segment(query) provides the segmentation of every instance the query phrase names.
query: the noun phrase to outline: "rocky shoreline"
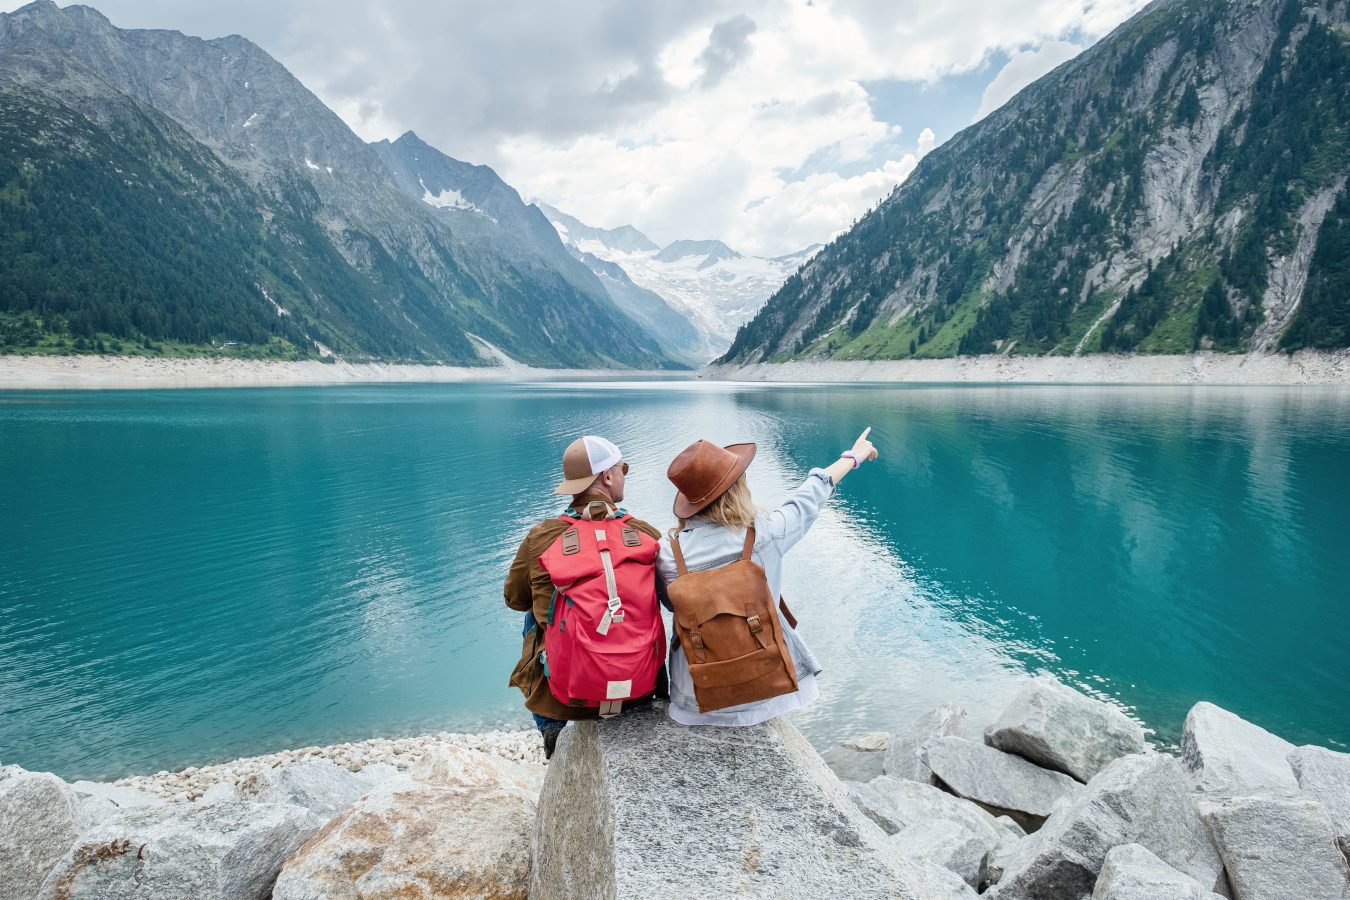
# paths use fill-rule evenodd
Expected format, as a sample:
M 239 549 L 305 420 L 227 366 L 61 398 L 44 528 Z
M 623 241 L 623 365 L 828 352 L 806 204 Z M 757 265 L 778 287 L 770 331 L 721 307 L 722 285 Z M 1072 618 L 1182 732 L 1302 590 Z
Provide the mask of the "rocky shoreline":
M 442 732 L 411 737 L 391 739 L 380 738 L 322 746 L 312 746 L 239 759 L 214 765 L 190 766 L 178 771 L 162 771 L 152 774 L 126 776 L 109 783 L 116 787 L 133 789 L 172 802 L 197 801 L 218 784 L 239 786 L 274 770 L 314 760 L 325 760 L 353 773 L 360 773 L 368 766 L 390 766 L 402 773 L 409 771 L 427 754 L 449 747 L 483 752 L 514 762 L 543 765 L 545 759 L 537 732 L 521 730 L 472 733 Z
M 990 356 L 925 359 L 863 361 L 810 360 L 742 365 L 709 366 L 699 371 L 699 377 L 711 380 L 764 382 L 859 382 L 1186 385 L 1350 385 L 1350 351 L 1304 351 L 1288 354 L 1227 354 L 1208 352 L 1168 356 L 1105 354 L 1075 357 L 1046 357 Z
M 301 748 L 215 765 L 91 783 L 0 764 L 0 900 L 180 900 L 287 900 L 485 897 L 818 896 L 1023 900 L 1345 900 L 1350 897 L 1350 754 L 1294 745 L 1210 703 L 1197 703 L 1186 719 L 1179 755 L 1151 746 L 1141 725 L 1113 706 L 1045 677 L 1030 680 L 980 736 L 968 734 L 962 709 L 943 705 L 894 732 L 857 736 L 818 755 L 785 718 L 743 729 L 689 728 L 672 724 L 660 708 L 630 711 L 612 722 L 582 722 L 565 729 L 553 761 L 545 767 L 534 731 L 436 734 Z
M 79 390 L 313 386 L 370 383 L 517 382 L 563 381 L 576 379 L 686 377 L 692 373 L 627 370 L 540 369 L 513 363 L 472 367 L 398 364 L 303 361 L 269 361 L 219 358 L 161 358 L 89 355 L 61 356 L 0 355 L 0 390 Z
M 52 356 L 0 356 L 0 390 L 76 390 L 294 386 L 375 383 L 510 382 L 695 378 L 714 381 L 830 383 L 834 382 L 1088 384 L 1155 385 L 1350 385 L 1350 350 L 1329 352 L 1301 351 L 1291 354 L 1226 354 L 1206 352 L 1178 356 L 1100 355 L 1077 357 L 1019 357 L 989 356 L 936 359 L 869 361 L 811 360 L 731 366 L 708 366 L 696 372 L 618 370 L 542 369 L 511 363 L 479 367 L 304 361 L 266 361 L 234 359 L 122 357 L 90 355 Z

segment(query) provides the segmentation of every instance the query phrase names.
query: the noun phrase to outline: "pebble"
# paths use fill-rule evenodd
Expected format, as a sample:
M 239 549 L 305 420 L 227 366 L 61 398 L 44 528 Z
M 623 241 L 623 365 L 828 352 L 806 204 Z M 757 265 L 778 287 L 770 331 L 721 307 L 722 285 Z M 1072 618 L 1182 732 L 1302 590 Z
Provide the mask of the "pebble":
M 158 796 L 169 802 L 190 802 L 198 800 L 212 785 L 223 782 L 238 785 L 245 779 L 267 770 L 295 764 L 312 759 L 327 759 L 355 773 L 374 763 L 388 763 L 406 772 L 427 752 L 441 746 L 453 746 L 492 753 L 505 759 L 542 765 L 544 761 L 541 742 L 537 733 L 531 730 L 470 733 L 441 732 L 408 738 L 375 738 L 359 742 L 346 742 L 326 747 L 310 746 L 210 765 L 190 766 L 176 772 L 161 771 L 155 774 L 126 776 L 111 783 L 116 785 L 130 787 Z

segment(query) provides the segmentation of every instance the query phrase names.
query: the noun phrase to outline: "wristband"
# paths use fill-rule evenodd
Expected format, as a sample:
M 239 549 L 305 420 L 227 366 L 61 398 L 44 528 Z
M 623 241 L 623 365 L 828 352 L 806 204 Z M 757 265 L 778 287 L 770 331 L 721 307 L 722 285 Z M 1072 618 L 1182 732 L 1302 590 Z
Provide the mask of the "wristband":
M 853 469 L 857 469 L 861 466 L 862 462 L 858 454 L 851 450 L 843 451 L 840 458 L 847 458 L 851 460 L 853 464 Z

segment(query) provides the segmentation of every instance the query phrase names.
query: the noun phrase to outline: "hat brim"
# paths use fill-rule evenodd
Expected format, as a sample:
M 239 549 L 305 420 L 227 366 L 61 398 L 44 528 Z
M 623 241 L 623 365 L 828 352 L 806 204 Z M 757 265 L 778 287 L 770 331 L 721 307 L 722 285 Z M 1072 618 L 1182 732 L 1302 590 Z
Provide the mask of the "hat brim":
M 599 478 L 599 474 L 595 474 L 573 479 L 565 480 L 558 485 L 552 492 L 557 495 L 569 495 L 574 496 L 582 493 L 588 488 Z
M 736 464 L 730 470 L 717 484 L 710 493 L 697 504 L 693 503 L 682 493 L 677 492 L 673 507 L 674 515 L 680 519 L 690 518 L 719 498 L 745 472 L 756 453 L 757 445 L 753 442 L 727 445 L 723 447 L 738 457 Z

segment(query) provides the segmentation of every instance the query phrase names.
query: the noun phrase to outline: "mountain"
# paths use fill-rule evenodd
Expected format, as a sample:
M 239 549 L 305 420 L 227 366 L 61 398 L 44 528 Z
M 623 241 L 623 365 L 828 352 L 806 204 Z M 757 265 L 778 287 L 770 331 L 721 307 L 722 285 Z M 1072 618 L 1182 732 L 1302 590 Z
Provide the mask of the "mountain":
M 0 209 L 0 349 L 72 338 L 76 349 L 237 344 L 254 355 L 334 353 L 349 357 L 481 365 L 497 354 L 542 366 L 668 366 L 671 361 L 644 328 L 616 307 L 598 278 L 572 258 L 547 222 L 489 170 L 451 160 L 409 135 L 392 144 L 367 145 L 273 58 L 237 35 L 207 42 L 170 31 L 117 29 L 94 9 L 40 1 L 0 17 Z
M 574 245 L 582 241 L 598 242 L 617 252 L 655 252 L 662 249 L 635 227 L 625 225 L 614 229 L 606 229 L 589 226 L 551 206 L 536 199 L 535 204 L 546 216 L 557 230 L 569 244 Z
M 661 248 L 632 226 L 609 229 L 592 227 L 536 199 L 535 204 L 545 214 L 563 240 L 580 258 L 599 260 L 618 267 L 631 284 L 657 296 L 691 322 L 699 338 L 692 348 L 672 350 L 680 360 L 693 359 L 700 364 L 725 351 L 736 331 L 788 277 L 820 248 L 819 244 L 779 258 L 746 257 L 718 240 L 677 240 Z
M 793 276 L 739 333 L 722 361 L 735 363 L 796 358 L 872 359 L 983 353 L 1072 354 L 1096 352 L 1256 351 L 1350 345 L 1349 193 L 1344 189 L 1350 170 L 1350 44 L 1346 0 L 1321 4 L 1296 0 L 1158 0 L 1091 48 L 1028 87 L 1001 108 L 927 155 L 906 182 Z

